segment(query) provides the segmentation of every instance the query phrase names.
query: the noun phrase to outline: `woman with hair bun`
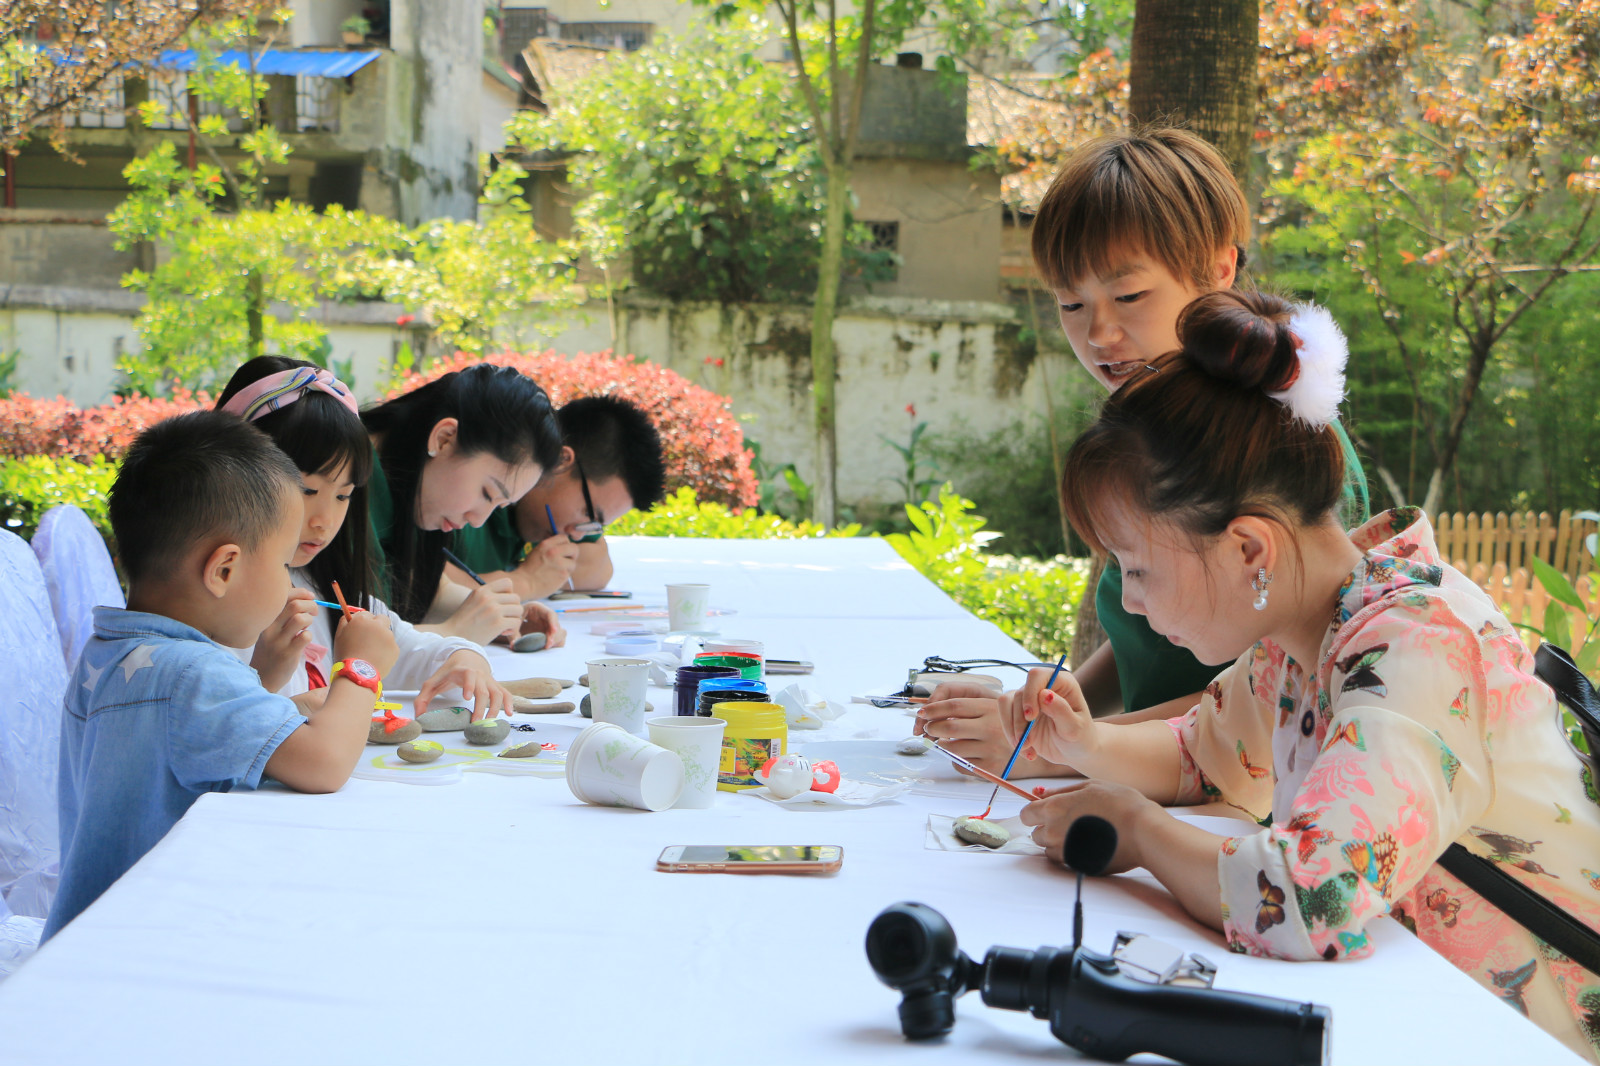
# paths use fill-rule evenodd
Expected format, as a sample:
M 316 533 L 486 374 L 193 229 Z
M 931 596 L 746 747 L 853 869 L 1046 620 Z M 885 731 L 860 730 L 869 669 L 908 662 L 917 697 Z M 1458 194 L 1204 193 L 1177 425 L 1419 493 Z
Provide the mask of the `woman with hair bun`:
M 1337 518 L 1345 452 L 1331 425 L 1343 394 L 1345 340 L 1325 311 L 1260 294 L 1215 291 L 1191 303 L 1179 320 L 1180 347 L 1132 375 L 1068 452 L 1062 502 L 1080 536 L 1121 563 L 1125 607 L 1205 664 L 1226 665 L 1191 712 L 1170 721 L 1096 722 L 1070 673 L 1046 690 L 1047 672 L 1038 670 L 1001 708 L 1010 739 L 1034 721 L 1025 755 L 1069 764 L 1091 778 L 1026 806 L 1021 817 L 1058 861 L 1067 829 L 1080 816 L 1097 815 L 1116 827 L 1118 844 L 1110 873 L 1144 866 L 1199 920 L 1222 931 L 1232 951 L 1286 959 L 1335 960 L 1369 954 L 1369 924 L 1386 915 L 1396 919 L 1488 989 L 1580 1053 L 1600 1060 L 1600 977 L 1545 943 L 1440 865 L 1447 848 L 1458 843 L 1590 928 L 1600 924 L 1600 807 L 1590 766 L 1567 742 L 1554 692 L 1534 675 L 1532 657 L 1512 626 L 1476 584 L 1441 559 L 1426 515 L 1409 507 L 1383 513 L 1348 534 Z M 1224 838 L 1172 817 L 1162 807 L 1215 801 L 1230 803 L 1266 824 L 1262 831 Z

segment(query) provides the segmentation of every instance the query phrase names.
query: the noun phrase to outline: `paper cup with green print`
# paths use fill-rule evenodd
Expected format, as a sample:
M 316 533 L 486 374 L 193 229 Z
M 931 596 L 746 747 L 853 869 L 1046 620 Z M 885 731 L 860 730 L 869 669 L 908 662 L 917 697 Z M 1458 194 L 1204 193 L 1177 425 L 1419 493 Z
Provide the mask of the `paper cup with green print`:
M 727 722 L 720 718 L 675 715 L 651 718 L 648 723 L 650 742 L 678 754 L 683 762 L 685 778 L 683 791 L 675 806 L 681 808 L 706 808 L 712 806 L 716 796 L 723 737 Z
M 666 585 L 668 604 L 669 629 L 674 632 L 697 631 L 704 627 L 709 607 L 710 585 L 697 583 L 675 583 Z
M 569 788 L 579 800 L 593 805 L 627 807 L 653 811 L 665 810 L 676 804 L 685 787 L 684 763 L 678 754 L 627 732 L 614 724 L 596 722 L 578 735 L 569 748 L 565 771 Z
M 645 736 L 646 697 L 651 663 L 648 659 L 628 657 L 607 657 L 587 661 L 593 720 L 616 725 L 637 736 Z

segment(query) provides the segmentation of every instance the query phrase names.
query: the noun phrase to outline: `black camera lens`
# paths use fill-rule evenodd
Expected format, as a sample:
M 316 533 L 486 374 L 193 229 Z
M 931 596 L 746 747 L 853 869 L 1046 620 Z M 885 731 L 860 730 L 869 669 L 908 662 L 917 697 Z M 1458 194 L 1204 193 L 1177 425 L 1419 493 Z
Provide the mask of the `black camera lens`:
M 887 909 L 872 924 L 867 935 L 866 950 L 870 964 L 883 982 L 893 987 L 899 987 L 901 983 L 927 977 L 936 952 L 930 952 L 928 925 L 919 915 L 904 906 Z
M 1023 949 L 997 946 L 991 949 L 984 958 L 981 995 L 985 1003 L 994 1007 L 1016 1011 L 1028 1011 L 1031 1007 L 1029 989 L 1029 983 L 1036 953 Z

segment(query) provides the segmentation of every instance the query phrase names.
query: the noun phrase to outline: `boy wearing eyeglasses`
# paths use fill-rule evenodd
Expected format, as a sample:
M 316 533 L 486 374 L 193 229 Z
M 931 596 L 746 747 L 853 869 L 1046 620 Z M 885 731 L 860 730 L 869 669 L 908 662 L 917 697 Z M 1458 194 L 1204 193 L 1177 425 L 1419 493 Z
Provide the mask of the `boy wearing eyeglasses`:
M 614 572 L 603 534 L 607 525 L 634 508 L 647 509 L 664 497 L 665 472 L 660 437 L 647 415 L 635 405 L 615 397 L 595 396 L 570 401 L 557 412 L 564 443 L 561 462 L 548 470 L 534 487 L 511 507 L 496 511 L 482 527 L 461 529 L 455 533 L 455 552 L 485 580 L 508 576 L 522 600 L 539 599 L 565 589 L 588 590 L 604 588 Z M 465 586 L 471 579 L 452 566 L 445 573 Z

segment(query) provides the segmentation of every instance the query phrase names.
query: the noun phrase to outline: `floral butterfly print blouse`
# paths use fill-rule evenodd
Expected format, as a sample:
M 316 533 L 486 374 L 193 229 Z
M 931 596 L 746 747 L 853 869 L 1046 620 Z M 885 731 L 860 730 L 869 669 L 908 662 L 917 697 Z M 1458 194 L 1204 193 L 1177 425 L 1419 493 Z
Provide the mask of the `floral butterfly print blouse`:
M 1419 511 L 1405 508 L 1379 515 L 1351 535 L 1367 558 L 1346 580 L 1313 676 L 1267 641 L 1226 669 L 1189 714 L 1171 722 L 1183 754 L 1179 804 L 1221 799 L 1271 823 L 1265 832 L 1224 841 L 1219 858 L 1226 938 L 1234 951 L 1277 958 L 1332 960 L 1371 953 L 1364 927 L 1385 914 L 1396 919 L 1498 997 L 1582 1054 L 1600 1060 L 1600 978 L 1548 947 L 1437 865 L 1436 860 L 1453 841 L 1484 857 L 1599 930 L 1600 918 L 1600 797 L 1589 771 L 1565 739 L 1553 693 L 1533 676 L 1533 657 L 1504 617 L 1475 583 L 1440 560 L 1430 525 Z

